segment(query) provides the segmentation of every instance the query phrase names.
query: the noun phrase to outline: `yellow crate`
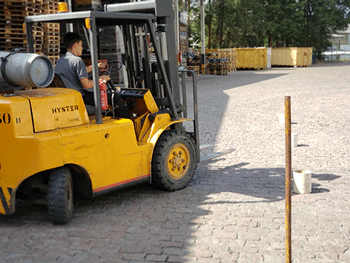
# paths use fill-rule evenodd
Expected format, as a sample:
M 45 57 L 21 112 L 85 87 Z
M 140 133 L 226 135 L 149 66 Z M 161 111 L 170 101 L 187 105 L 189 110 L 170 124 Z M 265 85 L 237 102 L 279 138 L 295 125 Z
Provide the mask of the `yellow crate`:
M 267 66 L 267 48 L 237 48 L 236 51 L 236 57 L 237 63 L 236 67 L 239 69 L 265 69 Z
M 310 66 L 312 63 L 312 52 L 313 48 L 312 47 L 308 48 L 303 48 L 291 47 L 289 48 L 272 48 L 271 63 L 272 66 L 292 66 L 301 67 Z

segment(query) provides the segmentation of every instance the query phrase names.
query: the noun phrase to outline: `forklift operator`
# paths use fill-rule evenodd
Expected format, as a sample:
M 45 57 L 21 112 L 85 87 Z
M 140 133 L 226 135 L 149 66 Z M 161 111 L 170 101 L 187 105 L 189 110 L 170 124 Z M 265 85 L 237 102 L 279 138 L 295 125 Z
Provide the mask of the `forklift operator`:
M 55 66 L 55 71 L 60 77 L 67 88 L 75 89 L 81 93 L 83 97 L 85 104 L 94 105 L 93 92 L 84 92 L 84 89 L 87 90 L 93 87 L 93 80 L 89 79 L 88 72 L 92 72 L 92 66 L 86 67 L 81 57 L 83 49 L 82 42 L 82 38 L 78 34 L 69 32 L 65 35 L 64 39 L 64 43 L 67 49 L 66 54 L 60 58 L 58 60 Z M 104 80 L 106 81 L 110 80 L 110 76 L 104 75 L 100 76 L 100 80 Z M 99 63 L 99 68 L 104 68 L 106 65 L 106 63 Z
M 66 88 L 74 89 L 80 92 L 86 105 L 95 105 L 93 92 L 91 90 L 94 84 L 93 80 L 89 78 L 88 73 L 92 71 L 92 66 L 85 66 L 85 64 L 81 57 L 83 49 L 82 44 L 82 39 L 79 34 L 74 33 L 70 32 L 65 35 L 64 39 L 64 43 L 67 49 L 67 51 L 65 55 L 59 58 L 55 66 L 55 73 L 60 77 L 64 84 Z M 120 96 L 114 96 L 115 103 L 118 109 L 117 109 L 119 117 L 128 117 L 127 111 L 123 106 L 121 101 Z M 101 80 L 105 80 L 106 82 L 110 80 L 110 76 L 107 75 L 103 75 L 98 78 Z M 97 66 L 101 69 L 106 67 L 107 63 L 105 62 L 100 62 Z M 111 94 L 107 93 L 109 104 L 111 100 Z

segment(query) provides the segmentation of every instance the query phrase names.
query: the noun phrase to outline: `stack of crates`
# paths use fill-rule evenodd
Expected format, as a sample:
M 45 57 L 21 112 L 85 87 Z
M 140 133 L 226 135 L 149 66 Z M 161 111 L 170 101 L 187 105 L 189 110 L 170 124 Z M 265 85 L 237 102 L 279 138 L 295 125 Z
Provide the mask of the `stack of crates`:
M 206 49 L 205 52 L 206 58 L 206 62 L 205 69 L 206 67 L 205 74 L 213 75 L 216 75 L 217 73 L 217 67 L 216 62 L 218 57 L 219 51 L 218 49 Z
M 57 12 L 58 0 L 1 0 L 0 5 L 0 51 L 10 51 L 15 48 L 27 48 L 27 40 L 25 31 L 24 18 L 27 16 L 53 13 Z M 60 46 L 59 35 L 59 24 L 52 26 L 44 26 L 41 24 L 33 24 L 33 29 L 34 49 L 35 53 L 47 55 L 52 59 L 58 58 Z
M 24 17 L 30 15 L 42 14 L 42 0 L 5 0 L 0 2 L 0 51 L 9 51 L 15 48 L 27 48 L 27 43 L 26 36 L 24 26 Z M 43 32 L 40 27 L 35 25 L 33 29 L 33 36 L 36 42 L 35 51 L 39 53 L 42 49 L 43 41 Z
M 227 75 L 228 71 L 228 59 L 226 58 L 218 58 L 216 59 L 208 59 L 207 70 L 207 74 L 214 75 Z
M 191 66 L 187 66 L 187 70 L 194 70 L 198 76 L 201 72 L 200 71 L 200 65 L 193 65 Z M 189 76 L 192 74 L 188 74 Z
M 189 70 L 194 70 L 196 73 L 198 75 L 202 73 L 201 70 L 201 54 L 197 52 L 196 54 L 195 52 L 195 56 L 190 58 L 189 56 L 187 59 L 187 67 L 185 67 Z M 190 73 L 187 75 L 191 75 Z
M 234 48 L 229 48 L 228 51 L 228 60 L 229 58 L 228 65 L 228 69 L 229 73 L 231 71 L 235 71 L 237 67 L 237 66 L 236 49 Z
M 45 23 L 44 26 L 44 39 L 43 54 L 44 54 L 49 57 L 52 61 L 54 63 L 58 60 L 60 52 L 60 24 L 58 23 Z M 59 0 L 43 0 L 44 2 L 44 9 L 43 13 L 46 14 L 54 14 L 58 12 L 58 4 Z
M 236 70 L 236 49 L 232 48 L 227 48 L 225 49 L 206 49 L 206 53 L 207 61 L 212 61 L 209 59 L 222 59 L 218 62 L 221 63 L 220 69 L 223 74 L 226 75 L 225 70 L 228 72 Z M 209 62 L 207 66 L 209 68 L 208 73 L 209 74 L 213 74 L 209 72 L 213 72 L 213 68 L 219 69 L 217 65 L 211 65 L 209 64 L 213 62 Z M 214 61 L 217 62 L 219 61 Z
M 215 75 L 227 75 L 228 71 L 229 59 L 227 58 L 228 56 L 228 49 L 207 49 L 206 52 L 206 74 Z

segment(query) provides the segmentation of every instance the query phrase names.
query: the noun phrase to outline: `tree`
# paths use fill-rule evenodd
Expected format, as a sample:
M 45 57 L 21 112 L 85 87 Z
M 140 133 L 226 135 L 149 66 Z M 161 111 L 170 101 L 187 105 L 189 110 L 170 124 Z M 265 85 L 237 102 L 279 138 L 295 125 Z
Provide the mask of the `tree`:
M 305 18 L 305 22 L 303 30 L 305 32 L 302 40 L 302 44 L 306 46 L 311 46 L 315 48 L 315 53 L 320 57 L 322 52 L 331 45 L 330 38 L 330 34 L 338 30 L 342 30 L 346 28 L 350 22 L 349 15 L 350 1 L 344 0 L 305 0 L 304 11 Z
M 330 34 L 338 30 L 342 30 L 346 28 L 350 21 L 349 17 L 350 9 L 350 0 L 209 0 L 206 10 L 206 24 L 209 35 L 207 40 L 211 47 L 219 48 L 228 47 L 260 46 L 283 47 L 291 47 L 289 46 L 301 47 L 306 46 L 315 48 L 315 52 L 319 55 L 330 45 Z M 200 38 L 200 30 L 199 15 L 195 16 L 195 20 L 191 29 L 195 38 Z M 194 6 L 193 10 L 195 14 L 196 9 Z

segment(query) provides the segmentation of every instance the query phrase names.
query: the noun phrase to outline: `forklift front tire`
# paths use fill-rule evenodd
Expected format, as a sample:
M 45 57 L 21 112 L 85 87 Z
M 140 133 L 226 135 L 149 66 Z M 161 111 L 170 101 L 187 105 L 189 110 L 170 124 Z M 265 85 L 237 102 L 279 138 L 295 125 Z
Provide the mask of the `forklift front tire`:
M 49 176 L 48 189 L 48 212 L 50 218 L 54 224 L 65 224 L 69 222 L 72 217 L 73 213 L 74 204 L 73 185 L 71 174 L 69 168 L 65 167 L 61 167 L 51 171 Z
M 196 167 L 195 143 L 190 135 L 183 131 L 169 130 L 171 131 L 165 131 L 160 137 L 155 147 L 152 160 L 152 184 L 161 189 L 171 191 L 179 190 L 187 186 L 193 177 Z

